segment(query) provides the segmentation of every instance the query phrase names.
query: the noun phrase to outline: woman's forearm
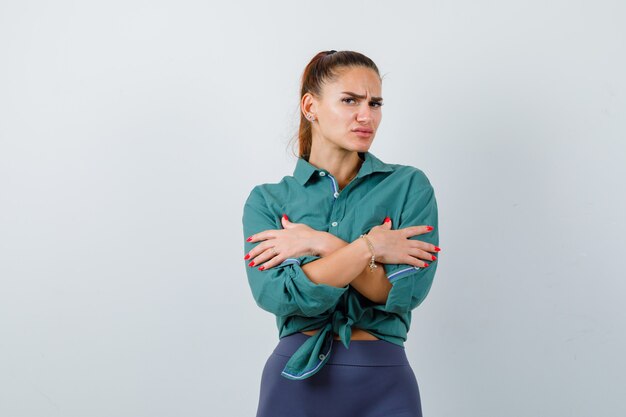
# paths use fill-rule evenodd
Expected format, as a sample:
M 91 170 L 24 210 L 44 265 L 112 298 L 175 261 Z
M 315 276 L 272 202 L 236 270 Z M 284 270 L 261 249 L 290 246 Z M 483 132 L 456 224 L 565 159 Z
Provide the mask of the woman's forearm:
M 363 267 L 361 271 L 350 283 L 351 286 L 368 299 L 379 304 L 385 304 L 390 290 L 392 286 L 387 277 L 384 269 L 383 264 L 376 262 L 377 268 L 370 272 L 369 262 Z M 326 257 L 334 253 L 338 250 L 348 245 L 347 242 L 336 236 L 326 232 L 319 232 L 325 234 L 324 243 L 318 250 L 321 257 Z M 371 260 L 371 253 L 368 253 Z
M 386 304 L 387 298 L 392 286 L 388 279 L 382 263 L 375 262 L 378 267 L 371 271 L 368 265 L 350 284 L 353 287 L 361 294 L 370 300 L 378 304 Z
M 364 239 L 360 238 L 351 243 L 346 243 L 340 247 L 334 246 L 335 250 L 331 253 L 327 251 L 321 258 L 302 266 L 303 271 L 311 281 L 317 284 L 324 284 L 339 287 L 344 287 L 354 281 L 362 272 L 369 263 L 371 258 L 371 254 L 368 246 Z
M 316 240 L 321 243 L 320 247 L 316 248 L 316 252 L 322 257 L 325 257 L 331 254 L 345 246 L 349 244 L 349 243 L 338 237 L 330 233 L 326 232 L 318 231 L 320 237 Z M 371 259 L 371 252 L 370 257 Z

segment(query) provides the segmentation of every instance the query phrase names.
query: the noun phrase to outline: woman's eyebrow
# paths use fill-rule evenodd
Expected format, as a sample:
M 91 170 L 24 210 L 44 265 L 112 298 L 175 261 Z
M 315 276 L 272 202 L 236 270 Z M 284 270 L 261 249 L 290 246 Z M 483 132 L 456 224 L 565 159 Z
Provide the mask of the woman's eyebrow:
M 345 91 L 342 92 L 342 93 L 350 95 L 356 98 L 363 99 L 367 98 L 366 97 L 366 95 L 360 95 L 353 92 Z M 384 99 L 381 97 L 372 97 L 372 100 L 375 101 L 381 101 Z

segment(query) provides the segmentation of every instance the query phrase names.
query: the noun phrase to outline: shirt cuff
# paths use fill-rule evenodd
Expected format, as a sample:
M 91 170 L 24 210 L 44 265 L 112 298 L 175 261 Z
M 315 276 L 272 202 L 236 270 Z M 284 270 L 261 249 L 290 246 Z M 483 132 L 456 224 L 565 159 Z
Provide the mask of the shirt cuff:
M 430 263 L 428 267 L 416 267 L 406 264 L 384 264 L 385 269 L 388 279 L 392 285 L 385 304 L 381 309 L 387 312 L 399 314 L 406 314 L 421 304 L 430 290 L 437 266 L 437 261 Z
M 302 269 L 302 265 L 320 258 L 319 256 L 304 256 L 296 258 L 288 258 L 274 268 L 292 265 L 288 268 L 289 279 L 286 283 L 287 290 L 297 298 L 295 299 L 302 300 L 301 307 L 304 313 L 309 316 L 318 315 L 335 306 L 341 297 L 348 289 L 349 285 L 342 287 L 337 287 L 321 283 L 315 283 L 309 279 Z
M 406 277 L 416 273 L 423 268 L 405 264 L 383 264 L 387 278 L 391 284 L 398 279 Z

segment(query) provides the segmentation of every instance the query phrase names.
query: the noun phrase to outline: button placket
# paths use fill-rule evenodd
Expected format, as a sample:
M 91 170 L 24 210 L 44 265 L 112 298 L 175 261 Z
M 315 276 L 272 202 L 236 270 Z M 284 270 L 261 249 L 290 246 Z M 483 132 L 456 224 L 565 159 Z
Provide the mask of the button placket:
M 333 205 L 334 207 L 336 199 L 340 196 L 338 195 L 340 195 L 335 178 L 329 173 L 327 174 L 327 173 L 323 171 L 319 171 L 319 175 L 323 177 L 326 176 L 330 179 L 334 198 Z M 338 226 L 338 222 L 336 221 L 332 221 L 331 224 L 332 227 L 336 227 Z
M 337 199 L 339 195 L 339 191 L 336 179 L 330 174 L 328 174 L 329 179 L 331 180 L 331 184 L 334 198 Z

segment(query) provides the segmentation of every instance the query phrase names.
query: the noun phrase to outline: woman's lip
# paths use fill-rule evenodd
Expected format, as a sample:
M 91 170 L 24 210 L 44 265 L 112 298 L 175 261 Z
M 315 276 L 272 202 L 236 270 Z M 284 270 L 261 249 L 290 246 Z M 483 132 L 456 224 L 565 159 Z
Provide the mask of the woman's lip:
M 354 133 L 361 137 L 367 137 L 372 135 L 374 133 L 370 131 L 369 132 L 357 130 L 354 131 Z

